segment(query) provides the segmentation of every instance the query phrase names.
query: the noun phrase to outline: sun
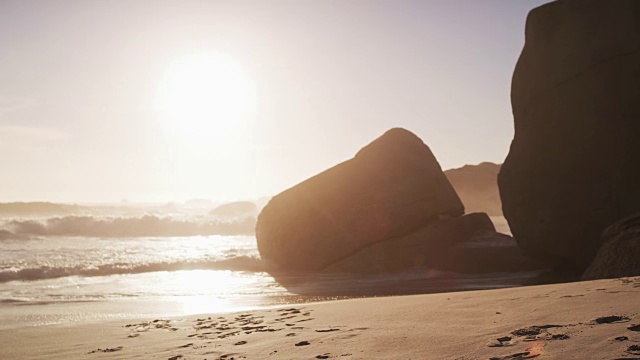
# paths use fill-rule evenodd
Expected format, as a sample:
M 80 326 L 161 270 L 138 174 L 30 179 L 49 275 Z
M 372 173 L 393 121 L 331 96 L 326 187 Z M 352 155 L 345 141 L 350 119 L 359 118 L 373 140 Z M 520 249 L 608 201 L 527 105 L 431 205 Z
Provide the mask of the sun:
M 163 191 L 170 192 L 173 197 L 181 197 L 220 196 L 231 198 L 243 196 L 255 187 L 257 113 L 254 81 L 244 67 L 232 57 L 224 53 L 212 51 L 200 51 L 183 55 L 167 64 L 159 79 L 153 105 L 162 138 L 158 143 L 161 150 L 157 152 L 158 166 Z
M 169 64 L 165 70 L 159 85 L 156 108 L 169 134 L 189 142 L 206 141 L 229 141 L 239 136 L 247 130 L 247 118 L 254 107 L 254 83 L 240 64 L 228 55 L 216 52 L 202 52 L 184 56 Z

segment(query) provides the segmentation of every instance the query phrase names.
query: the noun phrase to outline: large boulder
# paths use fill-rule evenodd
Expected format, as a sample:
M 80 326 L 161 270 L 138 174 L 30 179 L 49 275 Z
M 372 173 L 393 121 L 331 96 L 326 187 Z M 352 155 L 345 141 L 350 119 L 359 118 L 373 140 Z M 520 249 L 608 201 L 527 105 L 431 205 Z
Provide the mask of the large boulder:
M 640 0 L 561 0 L 544 5 L 531 11 L 526 21 L 525 44 L 513 75 L 511 97 L 515 126 L 515 136 L 498 178 L 504 213 L 515 238 L 526 253 L 546 262 L 559 270 L 580 274 L 589 265 L 601 244 L 600 235 L 609 224 L 640 210 L 640 140 Z
M 462 242 L 438 254 L 429 265 L 435 269 L 451 271 L 460 274 L 513 273 L 538 270 L 544 270 L 544 265 L 526 256 L 511 236 L 494 231 L 486 230 L 476 232 L 468 241 Z
M 394 272 L 417 267 L 431 267 L 435 263 L 439 263 L 440 256 L 448 249 L 457 244 L 464 243 L 478 234 L 496 231 L 488 215 L 484 213 L 474 213 L 459 217 L 446 219 L 430 224 L 407 235 L 382 241 L 371 245 L 344 259 L 322 270 L 326 273 L 354 273 L 365 274 Z
M 589 280 L 613 278 L 636 276 L 640 276 L 640 213 L 620 221 L 607 228 L 602 235 L 603 243 L 594 260 L 583 275 L 583 280 Z
M 278 265 L 284 269 L 307 270 L 319 270 L 372 244 L 388 239 L 406 235 L 442 218 L 461 216 L 464 212 L 463 205 L 444 175 L 440 166 L 428 147 L 414 134 L 404 129 L 396 128 L 390 130 L 359 151 L 354 158 L 337 165 L 273 197 L 260 213 L 256 227 L 257 246 L 262 258 Z

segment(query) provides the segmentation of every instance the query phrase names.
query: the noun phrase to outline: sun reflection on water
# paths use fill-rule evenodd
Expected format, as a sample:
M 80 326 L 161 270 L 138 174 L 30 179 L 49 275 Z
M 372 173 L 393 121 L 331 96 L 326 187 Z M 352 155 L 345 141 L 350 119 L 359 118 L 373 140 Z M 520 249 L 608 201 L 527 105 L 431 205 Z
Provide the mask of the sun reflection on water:
M 192 314 L 240 311 L 258 306 L 260 302 L 251 301 L 248 295 L 255 295 L 255 288 L 260 279 L 256 274 L 245 274 L 231 271 L 209 270 L 185 270 L 173 272 L 167 272 L 162 281 L 157 284 L 160 292 L 170 287 L 175 295 L 171 297 L 171 302 L 175 303 L 175 311 L 182 314 Z
M 177 303 L 176 310 L 179 313 L 185 315 L 211 313 L 232 312 L 255 308 L 255 306 L 240 306 L 227 299 L 207 296 L 190 296 L 179 299 Z
M 228 292 L 232 288 L 237 286 L 238 276 L 234 276 L 233 272 L 229 271 L 197 270 L 189 270 L 187 271 L 179 271 L 175 272 L 171 280 L 174 282 L 176 289 L 181 290 L 181 294 L 198 294 L 205 290 L 223 294 Z

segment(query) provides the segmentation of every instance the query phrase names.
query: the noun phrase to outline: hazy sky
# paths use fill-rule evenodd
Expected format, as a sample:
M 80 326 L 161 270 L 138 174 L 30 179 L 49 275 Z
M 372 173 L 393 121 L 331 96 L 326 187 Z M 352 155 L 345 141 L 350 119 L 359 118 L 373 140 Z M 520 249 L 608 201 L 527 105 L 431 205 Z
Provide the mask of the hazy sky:
M 484 161 L 503 162 L 513 133 L 509 94 L 511 74 L 522 46 L 526 13 L 546 0 L 322 1 L 300 0 L 222 1 L 112 1 L 0 0 L 0 201 L 38 200 L 75 202 L 132 201 L 181 201 L 193 197 L 226 200 L 272 195 L 354 155 L 356 151 L 391 127 L 405 127 L 423 138 L 445 169 Z

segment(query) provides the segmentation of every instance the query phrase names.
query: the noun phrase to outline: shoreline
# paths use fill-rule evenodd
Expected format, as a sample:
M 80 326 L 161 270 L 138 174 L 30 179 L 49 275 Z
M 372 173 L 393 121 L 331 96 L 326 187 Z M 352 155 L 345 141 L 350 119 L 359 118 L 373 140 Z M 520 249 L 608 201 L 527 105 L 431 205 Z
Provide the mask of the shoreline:
M 508 288 L 534 285 L 541 272 L 533 271 L 508 273 L 466 274 L 433 270 L 418 269 L 404 273 L 359 275 L 349 274 L 290 274 L 281 278 L 284 284 L 259 274 L 248 277 L 254 280 L 242 284 L 242 289 L 235 286 L 224 291 L 226 283 L 231 284 L 236 278 L 224 271 L 212 270 L 186 270 L 170 274 L 183 281 L 182 288 L 190 290 L 180 294 L 179 287 L 170 296 L 167 291 L 160 295 L 118 296 L 105 298 L 86 296 L 78 296 L 66 298 L 57 298 L 54 291 L 51 296 L 40 299 L 17 298 L 13 299 L 4 299 L 0 305 L 0 330 L 45 325 L 53 325 L 109 319 L 132 318 L 141 318 L 157 316 L 185 316 L 203 313 L 220 312 L 229 312 L 292 304 L 302 304 L 349 299 L 443 293 Z M 150 282 L 158 281 L 166 277 L 162 272 L 149 274 L 114 275 L 112 280 L 106 279 L 98 286 L 111 288 L 115 295 L 119 291 L 124 292 L 124 286 L 131 291 Z M 29 284 L 19 283 L 27 289 L 37 285 L 38 289 L 55 288 L 66 282 L 77 283 L 80 289 L 91 289 L 94 278 L 83 278 L 81 282 L 71 279 L 34 281 Z
M 232 313 L 167 317 L 129 318 L 5 330 L 0 330 L 0 352 L 7 358 L 34 359 L 62 358 L 73 359 L 172 359 L 311 359 L 338 358 L 346 360 L 359 359 L 520 359 L 535 358 L 634 359 L 640 356 L 640 322 L 640 277 L 486 290 L 341 300 L 248 310 Z

